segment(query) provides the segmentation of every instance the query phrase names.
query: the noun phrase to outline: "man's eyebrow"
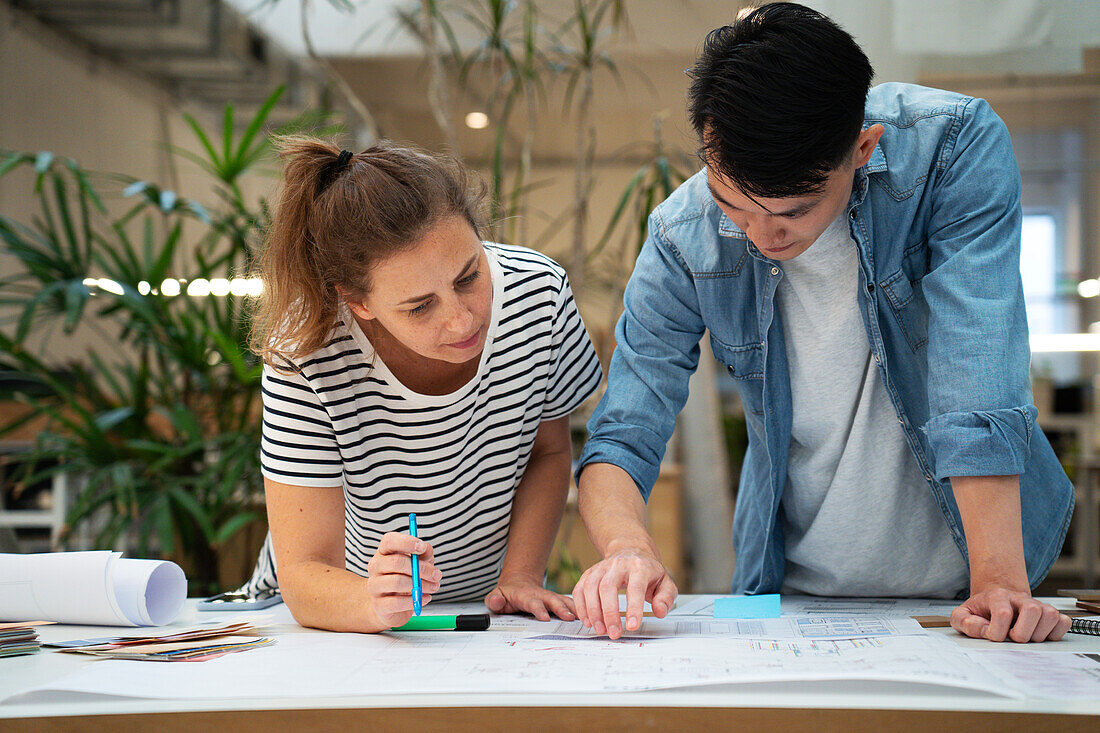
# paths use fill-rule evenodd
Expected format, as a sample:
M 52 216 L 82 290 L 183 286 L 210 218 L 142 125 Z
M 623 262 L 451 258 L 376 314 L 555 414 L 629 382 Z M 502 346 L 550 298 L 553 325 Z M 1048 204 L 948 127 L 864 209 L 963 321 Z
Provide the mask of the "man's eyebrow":
M 413 297 L 400 302 L 396 305 L 402 305 L 411 304 L 427 300 L 434 294 L 429 292 L 429 294 Z M 460 272 L 460 274 L 456 280 L 462 278 L 478 260 L 479 255 L 475 254 L 465 265 Z
M 786 210 L 773 212 L 761 205 L 764 210 L 770 214 L 776 216 L 789 216 L 803 213 L 815 207 L 820 200 L 805 202 Z M 717 201 L 734 210 L 741 211 L 740 207 L 736 206 L 723 197 L 721 197 L 708 181 L 708 188 L 713 198 Z

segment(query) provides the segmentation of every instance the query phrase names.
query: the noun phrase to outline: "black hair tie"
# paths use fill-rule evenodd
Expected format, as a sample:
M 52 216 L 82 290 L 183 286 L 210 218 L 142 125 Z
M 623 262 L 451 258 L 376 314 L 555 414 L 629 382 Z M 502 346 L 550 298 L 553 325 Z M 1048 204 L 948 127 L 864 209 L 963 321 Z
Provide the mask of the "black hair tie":
M 353 153 L 347 150 L 341 150 L 335 162 L 323 168 L 320 173 L 317 191 L 317 195 L 319 195 L 329 188 L 342 174 L 353 155 Z
M 347 150 L 341 150 L 337 159 L 335 170 L 335 175 L 338 176 L 341 174 L 353 155 L 353 153 Z

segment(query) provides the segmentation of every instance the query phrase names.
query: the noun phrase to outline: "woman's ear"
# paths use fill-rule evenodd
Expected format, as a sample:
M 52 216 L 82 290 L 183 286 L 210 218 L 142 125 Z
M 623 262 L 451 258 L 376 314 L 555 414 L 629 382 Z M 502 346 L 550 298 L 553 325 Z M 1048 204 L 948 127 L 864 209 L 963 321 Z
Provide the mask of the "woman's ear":
M 375 318 L 373 312 L 361 301 L 350 297 L 348 293 L 341 288 L 337 287 L 337 291 L 342 300 L 345 302 L 354 315 L 363 320 L 371 320 Z

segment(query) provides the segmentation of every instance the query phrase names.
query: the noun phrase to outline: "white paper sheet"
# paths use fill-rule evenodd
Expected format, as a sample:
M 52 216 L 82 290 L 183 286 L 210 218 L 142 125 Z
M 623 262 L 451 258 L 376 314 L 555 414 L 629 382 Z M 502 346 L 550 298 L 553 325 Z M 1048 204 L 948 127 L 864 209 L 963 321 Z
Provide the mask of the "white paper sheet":
M 105 695 L 173 699 L 211 699 L 479 692 L 575 693 L 656 689 L 702 685 L 825 680 L 875 680 L 956 687 L 1003 696 L 1018 695 L 952 645 L 932 636 L 907 636 L 846 640 L 757 640 L 736 638 L 686 637 L 612 642 L 606 639 L 545 639 L 492 631 L 471 633 L 437 632 L 372 635 L 296 633 L 278 635 L 276 645 L 195 664 L 170 665 L 114 660 L 96 662 L 51 683 L 31 688 L 7 701 L 33 701 L 35 693 L 63 690 Z
M 1011 688 L 1028 697 L 1052 699 L 1100 699 L 1100 655 L 1068 652 L 1019 650 L 1005 651 L 967 650 L 968 656 L 1001 680 Z
M 783 639 L 847 639 L 922 634 L 926 633 L 915 620 L 907 618 L 889 618 L 873 616 L 843 617 L 815 616 L 790 617 L 774 619 L 711 619 L 700 617 L 687 617 L 645 618 L 637 631 L 624 631 L 624 636 L 631 638 L 664 638 L 693 636 Z M 544 623 L 537 627 L 528 626 L 528 634 L 536 634 L 541 638 L 555 637 L 564 638 L 598 638 L 593 631 L 582 626 L 579 622 Z
M 156 626 L 168 624 L 178 615 L 186 598 L 186 578 L 177 564 L 163 561 L 121 559 L 121 553 L 107 551 L 25 554 L 0 553 L 0 620 L 48 620 L 74 624 L 125 626 Z

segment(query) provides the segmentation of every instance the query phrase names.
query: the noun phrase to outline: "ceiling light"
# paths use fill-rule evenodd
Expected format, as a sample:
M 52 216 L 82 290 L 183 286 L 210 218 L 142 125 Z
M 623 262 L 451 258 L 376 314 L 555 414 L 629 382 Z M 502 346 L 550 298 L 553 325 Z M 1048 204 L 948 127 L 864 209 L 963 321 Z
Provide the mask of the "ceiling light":
M 488 127 L 489 123 L 489 118 L 484 112 L 470 112 L 465 117 L 465 124 L 471 129 L 479 130 Z

